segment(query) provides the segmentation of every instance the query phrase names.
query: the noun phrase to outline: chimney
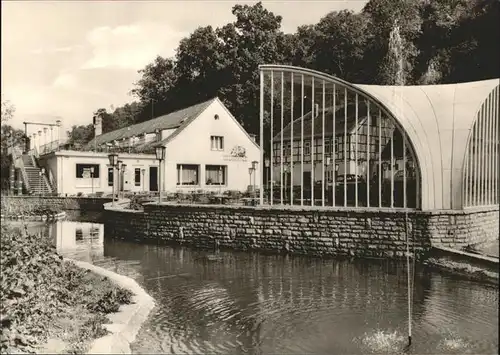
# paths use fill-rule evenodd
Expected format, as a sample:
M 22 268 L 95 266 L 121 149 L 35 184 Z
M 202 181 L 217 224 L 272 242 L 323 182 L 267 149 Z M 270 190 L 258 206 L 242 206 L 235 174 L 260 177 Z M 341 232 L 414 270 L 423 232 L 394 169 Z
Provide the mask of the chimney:
M 256 135 L 254 134 L 249 133 L 250 138 L 255 142 L 256 142 Z
M 102 134 L 102 119 L 99 114 L 95 113 L 93 118 L 94 132 L 94 137 L 96 137 Z

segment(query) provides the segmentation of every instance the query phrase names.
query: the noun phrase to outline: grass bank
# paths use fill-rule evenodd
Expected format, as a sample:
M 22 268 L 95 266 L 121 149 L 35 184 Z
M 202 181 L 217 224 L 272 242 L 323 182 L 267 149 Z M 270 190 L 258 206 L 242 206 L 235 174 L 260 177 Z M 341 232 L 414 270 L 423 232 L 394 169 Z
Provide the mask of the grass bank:
M 1 226 L 1 261 L 2 269 L 0 277 L 0 318 L 2 330 L 0 353 L 66 353 L 81 354 L 87 351 L 92 341 L 109 333 L 102 325 L 110 322 L 105 315 L 119 311 L 120 306 L 131 302 L 132 295 L 130 291 L 119 288 L 108 279 L 79 268 L 71 262 L 64 262 L 62 257 L 58 255 L 53 245 L 43 235 L 31 234 L 24 229 Z

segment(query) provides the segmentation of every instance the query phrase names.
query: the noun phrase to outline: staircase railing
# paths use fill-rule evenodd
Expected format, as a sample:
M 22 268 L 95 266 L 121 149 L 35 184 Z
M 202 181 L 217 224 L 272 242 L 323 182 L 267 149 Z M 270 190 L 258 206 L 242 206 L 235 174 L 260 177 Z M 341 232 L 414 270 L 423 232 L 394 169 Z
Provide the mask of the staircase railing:
M 31 156 L 38 157 L 39 155 L 38 151 L 35 146 L 34 148 L 28 151 L 28 154 Z
M 31 160 L 33 166 L 36 167 L 38 166 L 37 161 L 35 157 L 35 156 L 30 154 L 29 156 Z
M 57 141 L 53 141 L 39 147 L 39 149 L 40 155 L 44 155 L 58 150 L 59 146 L 60 143 Z
M 53 191 L 51 185 L 47 176 L 47 174 L 43 174 L 43 180 L 47 188 L 49 193 L 52 193 Z
M 48 169 L 48 174 L 49 180 L 51 187 L 52 191 L 50 192 L 56 192 L 58 191 L 57 186 L 57 182 L 53 175 L 52 170 Z

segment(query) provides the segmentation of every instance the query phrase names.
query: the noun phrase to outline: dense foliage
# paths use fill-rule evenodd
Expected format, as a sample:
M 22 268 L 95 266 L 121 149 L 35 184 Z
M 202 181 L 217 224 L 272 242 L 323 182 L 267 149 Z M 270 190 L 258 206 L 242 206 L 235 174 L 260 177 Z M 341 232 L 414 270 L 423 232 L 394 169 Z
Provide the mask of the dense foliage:
M 281 29 L 282 17 L 269 11 L 260 3 L 253 5 L 235 5 L 232 10 L 235 20 L 219 28 L 200 27 L 179 43 L 175 58 L 164 58 L 160 56 L 140 71 L 141 77 L 132 92 L 139 100 L 109 112 L 105 109 L 97 110 L 103 121 L 103 133 L 167 113 L 216 96 L 220 97 L 230 110 L 249 132 L 258 134 L 259 96 L 258 64 L 288 64 L 319 70 L 352 82 L 372 84 L 390 84 L 392 79 L 391 69 L 387 62 L 389 33 L 397 21 L 404 42 L 405 76 L 407 84 L 426 84 L 471 81 L 500 77 L 500 32 L 498 28 L 499 0 L 435 0 L 431 1 L 413 0 L 370 0 L 361 12 L 344 11 L 327 13 L 317 24 L 300 26 L 294 34 L 285 34 Z
M 15 129 L 10 125 L 5 122 L 10 119 L 14 109 L 12 107 L 11 111 L 6 114 L 7 118 L 4 118 L 4 112 L 2 111 L 2 122 L 0 134 L 1 134 L 0 142 L 1 146 L 0 157 L 0 165 L 1 169 L 0 174 L 0 178 L 1 190 L 4 191 L 9 188 L 9 175 L 10 173 L 9 168 L 11 164 L 11 159 L 8 153 L 8 147 L 15 145 L 21 145 L 24 134 L 23 130 Z M 2 100 L 2 110 L 3 110 L 4 103 Z
M 50 337 L 60 338 L 69 344 L 67 351 L 80 353 L 85 351 L 85 347 L 89 341 L 107 333 L 101 325 L 108 322 L 104 315 L 118 310 L 120 304 L 130 303 L 131 297 L 130 292 L 119 289 L 108 280 L 83 270 L 68 262 L 64 262 L 61 256 L 57 254 L 52 244 L 41 236 L 2 226 L 1 237 L 1 262 L 2 270 L 0 278 L 0 307 L 2 334 L 0 349 L 2 353 L 15 351 L 36 352 L 36 347 L 45 342 Z

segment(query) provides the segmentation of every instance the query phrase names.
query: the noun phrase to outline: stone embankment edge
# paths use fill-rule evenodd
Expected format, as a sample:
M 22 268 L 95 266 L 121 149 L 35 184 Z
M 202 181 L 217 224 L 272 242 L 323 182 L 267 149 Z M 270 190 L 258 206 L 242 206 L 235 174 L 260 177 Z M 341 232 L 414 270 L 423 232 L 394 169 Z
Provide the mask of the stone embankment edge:
M 137 334 L 142 325 L 155 305 L 154 299 L 134 280 L 126 276 L 118 274 L 113 272 L 86 262 L 65 258 L 64 260 L 74 263 L 78 267 L 89 270 L 97 274 L 108 278 L 117 285 L 122 288 L 127 289 L 133 293 L 132 301 L 135 303 L 127 305 L 122 305 L 117 313 L 109 314 L 108 317 L 112 323 L 103 326 L 112 334 L 99 338 L 92 342 L 88 354 L 131 354 L 130 344 L 134 342 Z
M 57 221 L 66 218 L 66 214 L 65 210 L 60 212 L 56 214 L 46 215 L 17 215 L 9 216 L 2 214 L 0 216 L 1 220 L 23 221 L 29 221 L 27 222 L 34 221 Z

